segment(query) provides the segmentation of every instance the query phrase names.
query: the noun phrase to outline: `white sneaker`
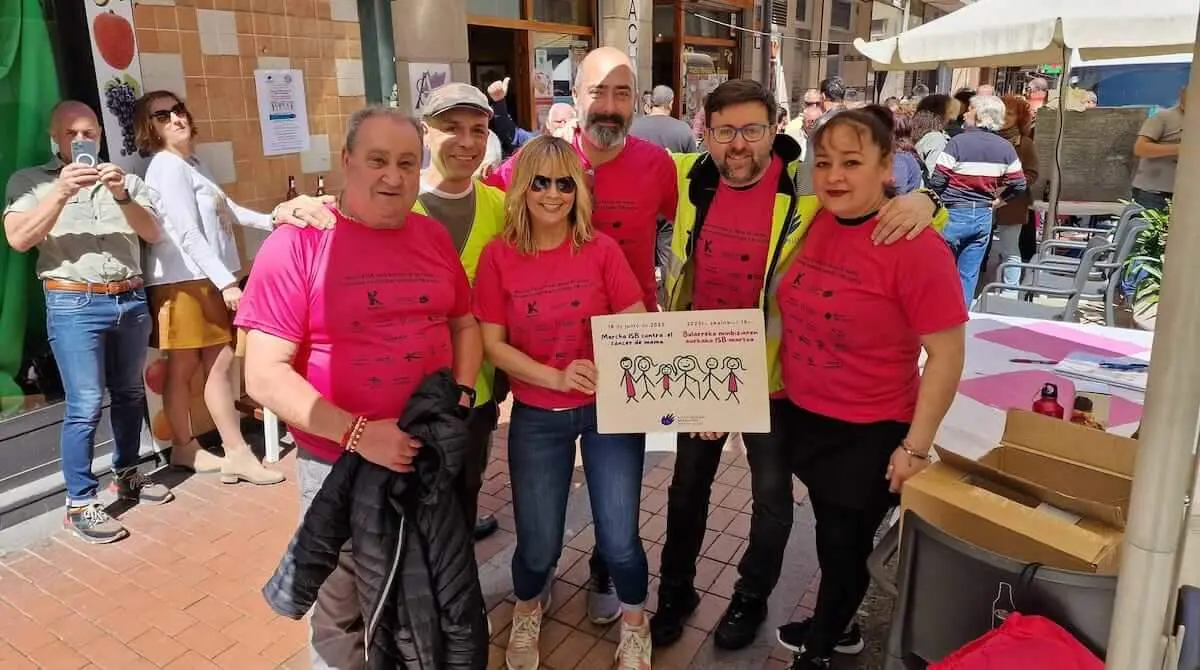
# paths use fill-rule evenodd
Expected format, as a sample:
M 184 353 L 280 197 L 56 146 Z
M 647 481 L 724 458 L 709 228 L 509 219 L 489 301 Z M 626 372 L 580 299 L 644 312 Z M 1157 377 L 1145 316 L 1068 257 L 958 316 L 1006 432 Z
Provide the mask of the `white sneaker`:
M 538 670 L 540 662 L 539 650 L 538 646 L 543 612 L 543 608 L 539 605 L 537 609 L 527 614 L 514 613 L 509 639 L 506 651 L 506 663 L 508 670 Z
M 652 645 L 648 620 L 644 619 L 640 626 L 630 626 L 622 621 L 621 628 L 620 642 L 615 655 L 616 667 L 620 670 L 651 670 Z

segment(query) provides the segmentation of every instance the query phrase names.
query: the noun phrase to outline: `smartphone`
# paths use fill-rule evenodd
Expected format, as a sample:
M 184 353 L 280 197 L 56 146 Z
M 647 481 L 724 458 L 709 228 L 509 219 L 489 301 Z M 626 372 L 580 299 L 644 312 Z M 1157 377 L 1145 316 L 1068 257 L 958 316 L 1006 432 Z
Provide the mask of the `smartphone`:
M 72 141 L 71 146 L 71 156 L 72 162 L 94 167 L 98 162 L 98 155 L 99 149 L 98 144 L 95 140 L 85 139 L 77 139 Z

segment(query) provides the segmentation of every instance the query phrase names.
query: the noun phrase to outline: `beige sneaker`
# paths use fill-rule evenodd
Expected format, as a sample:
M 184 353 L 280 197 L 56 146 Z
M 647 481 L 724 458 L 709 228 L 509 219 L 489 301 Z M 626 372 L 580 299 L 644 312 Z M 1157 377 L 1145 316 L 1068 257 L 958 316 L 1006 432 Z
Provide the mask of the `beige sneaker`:
M 622 621 L 621 628 L 620 642 L 615 655 L 616 667 L 620 670 L 651 670 L 652 645 L 648 621 L 644 620 L 640 626 L 630 626 Z
M 537 609 L 527 614 L 514 613 L 509 639 L 506 651 L 506 663 L 508 670 L 535 670 L 539 669 L 540 659 L 538 646 L 543 613 L 543 609 L 540 604 Z

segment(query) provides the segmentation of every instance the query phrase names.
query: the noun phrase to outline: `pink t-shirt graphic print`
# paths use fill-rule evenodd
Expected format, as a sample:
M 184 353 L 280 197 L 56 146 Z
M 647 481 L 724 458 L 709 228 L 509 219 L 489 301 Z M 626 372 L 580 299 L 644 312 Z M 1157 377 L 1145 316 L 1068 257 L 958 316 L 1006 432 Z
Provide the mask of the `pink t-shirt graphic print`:
M 569 241 L 554 249 L 530 255 L 521 254 L 503 239 L 494 240 L 483 250 L 475 285 L 475 314 L 481 322 L 505 326 L 509 344 L 538 362 L 561 371 L 574 360 L 593 360 L 591 317 L 622 312 L 641 301 L 641 293 L 635 277 L 617 245 L 611 238 L 597 232 L 595 238 L 575 251 Z M 582 406 L 594 401 L 592 396 L 576 392 L 565 393 L 532 385 L 510 377 L 514 397 L 524 404 L 544 409 L 564 409 Z
M 293 366 L 327 400 L 345 411 L 372 419 L 398 418 L 412 393 L 428 374 L 453 364 L 449 320 L 470 314 L 470 287 L 450 236 L 440 224 L 427 217 L 411 213 L 400 229 L 371 229 L 339 214 L 335 227 L 327 231 L 283 226 L 272 233 L 260 250 L 236 318 L 237 327 L 261 331 L 299 345 Z M 293 429 L 299 445 L 325 460 L 335 460 L 342 453 L 339 444 Z
M 657 284 L 655 276 L 657 222 L 659 215 L 669 221 L 674 219 L 678 200 L 678 185 L 674 162 L 663 148 L 636 137 L 628 137 L 624 148 L 617 157 L 601 165 L 591 167 L 580 144 L 583 140 L 577 133 L 573 145 L 589 173 L 594 204 L 593 221 L 595 228 L 611 237 L 618 243 L 639 283 L 647 311 L 657 311 Z M 486 181 L 491 185 L 507 190 L 512 177 L 515 155 L 499 167 Z

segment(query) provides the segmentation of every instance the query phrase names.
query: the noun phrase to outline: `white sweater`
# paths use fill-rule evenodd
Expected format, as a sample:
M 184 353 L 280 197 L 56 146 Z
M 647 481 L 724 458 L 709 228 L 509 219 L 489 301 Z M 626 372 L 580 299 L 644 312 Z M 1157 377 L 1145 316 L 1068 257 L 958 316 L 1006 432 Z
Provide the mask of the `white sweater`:
M 240 260 L 232 228 L 234 224 L 270 231 L 272 227 L 270 216 L 241 207 L 228 198 L 205 167 L 196 158 L 186 159 L 167 151 L 159 151 L 150 162 L 145 177 L 155 209 L 160 214 L 166 235 L 151 246 L 145 276 L 147 285 L 151 286 L 207 278 L 220 290 L 237 283 L 236 273 L 241 270 Z

